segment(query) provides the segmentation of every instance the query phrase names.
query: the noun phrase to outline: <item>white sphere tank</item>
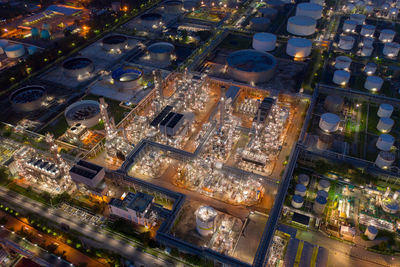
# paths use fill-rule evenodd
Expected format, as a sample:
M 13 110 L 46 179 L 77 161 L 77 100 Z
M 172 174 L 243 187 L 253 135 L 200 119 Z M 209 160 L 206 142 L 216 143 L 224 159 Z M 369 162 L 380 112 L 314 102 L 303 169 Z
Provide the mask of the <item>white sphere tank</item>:
M 288 19 L 287 27 L 287 31 L 292 34 L 294 35 L 303 36 L 309 36 L 315 33 L 316 27 L 316 20 L 312 18 L 304 16 L 293 16 Z
M 375 92 L 380 90 L 383 84 L 383 79 L 377 76 L 368 76 L 364 84 L 364 88 L 371 91 Z
M 23 45 L 21 44 L 16 44 L 8 46 L 4 49 L 4 50 L 8 58 L 18 58 L 24 55 L 25 53 L 25 49 Z
M 335 60 L 335 68 L 338 69 L 349 69 L 352 61 L 352 59 L 346 56 L 337 56 Z
M 393 146 L 395 141 L 394 137 L 388 134 L 381 134 L 378 139 L 376 144 L 377 148 L 383 151 L 390 151 L 392 147 Z
M 291 204 L 294 208 L 298 209 L 302 207 L 304 202 L 304 197 L 299 195 L 294 195 L 292 198 Z
M 387 42 L 392 42 L 395 36 L 395 32 L 392 30 L 388 29 L 384 29 L 382 30 L 381 31 L 379 36 L 379 40 L 386 43 Z
M 364 68 L 364 72 L 368 75 L 372 75 L 376 72 L 377 66 L 375 63 L 371 62 L 370 62 L 366 64 Z
M 318 184 L 318 190 L 323 190 L 327 192 L 328 192 L 330 188 L 330 184 L 331 185 L 329 181 L 324 179 L 321 179 Z
M 393 127 L 394 123 L 394 120 L 388 117 L 381 117 L 377 125 L 378 132 L 379 131 L 383 133 L 389 133 Z
M 287 54 L 296 58 L 301 58 L 309 56 L 311 53 L 312 45 L 312 41 L 302 38 L 292 38 L 288 40 L 287 45 L 286 52 Z
M 318 214 L 322 214 L 324 211 L 325 207 L 327 203 L 327 199 L 321 196 L 317 196 L 314 203 L 313 208 L 314 212 Z
M 397 57 L 400 50 L 400 45 L 396 42 L 388 42 L 390 43 L 385 43 L 383 50 L 383 54 L 388 57 Z
M 340 121 L 340 117 L 335 114 L 331 113 L 324 113 L 321 117 L 319 123 L 319 127 L 324 131 L 330 133 L 334 132 L 338 129 Z
M 338 85 L 345 85 L 349 82 L 350 78 L 350 72 L 343 70 L 336 70 L 334 73 L 333 79 L 333 83 L 337 84 Z
M 373 36 L 375 32 L 375 26 L 367 24 L 365 25 L 363 25 L 360 33 L 362 36 L 369 37 L 373 37 Z
M 380 104 L 377 114 L 380 118 L 385 117 L 390 117 L 392 114 L 394 110 L 393 106 L 389 104 L 383 103 L 384 104 Z
M 376 159 L 375 163 L 378 167 L 382 169 L 386 169 L 388 168 L 394 163 L 395 159 L 395 154 L 391 152 L 385 151 L 380 151 Z
M 316 20 L 321 18 L 322 16 L 323 7 L 321 5 L 313 3 L 301 3 L 297 5 L 296 10 L 296 16 L 305 16 L 310 17 Z
M 266 52 L 267 51 L 272 51 L 274 50 L 276 46 L 276 42 L 277 38 L 276 35 L 270 33 L 260 32 L 262 33 L 257 33 L 253 36 L 253 40 L 252 45 L 253 49 L 260 51 Z
M 308 186 L 310 179 L 309 175 L 305 174 L 300 174 L 298 177 L 298 183 L 305 185 L 303 186 Z
M 368 45 L 364 45 L 362 49 L 361 50 L 361 56 L 366 57 L 370 57 L 372 54 L 373 50 L 373 46 Z
M 296 184 L 295 189 L 295 195 L 299 195 L 303 197 L 305 196 L 307 188 L 306 187 L 306 186 L 300 183 L 298 184 Z
M 363 37 L 363 45 L 366 46 L 373 46 L 374 40 L 374 38 L 370 37 Z
M 344 50 L 351 50 L 353 47 L 355 41 L 354 37 L 350 36 L 342 35 L 339 38 L 339 48 L 343 49 Z
M 376 237 L 378 233 L 378 232 L 377 228 L 371 225 L 369 225 L 366 230 L 365 233 L 365 234 L 368 238 L 370 240 L 374 240 Z
M 350 19 L 356 21 L 358 25 L 360 25 L 364 24 L 366 17 L 365 15 L 361 14 L 352 14 L 351 16 L 350 14 Z
M 217 215 L 218 215 L 214 208 L 213 208 L 209 206 L 202 206 L 197 209 L 195 213 L 196 217 L 196 228 L 200 235 L 205 236 L 212 234 L 214 231 L 216 226 L 215 223 Z

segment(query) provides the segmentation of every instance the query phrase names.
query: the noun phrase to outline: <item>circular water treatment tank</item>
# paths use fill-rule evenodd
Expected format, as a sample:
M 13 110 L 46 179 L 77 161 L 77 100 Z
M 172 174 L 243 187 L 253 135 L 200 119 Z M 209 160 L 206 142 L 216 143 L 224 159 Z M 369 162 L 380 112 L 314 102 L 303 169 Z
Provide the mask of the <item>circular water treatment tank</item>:
M 329 191 L 331 183 L 327 180 L 323 179 L 321 179 L 318 184 L 318 190 L 323 190 L 327 192 Z
M 202 206 L 197 209 L 195 213 L 196 219 L 196 228 L 200 235 L 205 236 L 207 236 L 213 233 L 215 229 L 216 225 L 216 218 L 218 214 L 215 209 L 209 206 Z
M 174 51 L 175 48 L 173 44 L 165 42 L 158 42 L 153 44 L 148 47 L 148 51 L 150 55 L 151 60 L 155 61 L 168 62 L 171 60 L 171 56 Z
M 176 14 L 182 12 L 183 7 L 184 5 L 183 1 L 175 0 L 168 0 L 170 1 L 165 1 L 163 5 L 164 7 L 164 11 L 167 13 L 172 14 Z
M 365 44 L 361 50 L 361 56 L 366 57 L 370 57 L 372 54 L 373 50 L 373 46 L 366 45 Z
M 327 191 L 323 190 L 318 190 L 317 193 L 317 197 L 320 196 L 326 199 L 327 199 L 329 195 Z
M 25 53 L 25 49 L 23 45 L 21 44 L 13 44 L 15 45 L 10 45 L 5 48 L 4 50 L 7 56 L 7 57 L 12 59 L 22 57 Z
M 388 57 L 397 57 L 400 49 L 400 45 L 396 42 L 388 42 L 390 43 L 385 43 L 383 50 L 383 54 Z
M 276 46 L 276 42 L 277 38 L 276 35 L 269 33 L 261 32 L 263 33 L 256 33 L 253 37 L 252 47 L 256 50 L 265 52 L 268 51 L 272 51 L 274 50 Z
M 351 50 L 353 47 L 355 41 L 354 37 L 345 35 L 341 35 L 339 38 L 339 48 L 343 49 L 344 50 Z
M 368 75 L 372 75 L 376 72 L 377 66 L 375 63 L 371 62 L 370 62 L 366 64 L 364 68 L 364 72 Z
M 383 79 L 377 76 L 368 76 L 364 84 L 364 88 L 371 91 L 375 92 L 380 90 L 383 84 Z
M 157 13 L 148 13 L 141 15 L 140 18 L 141 25 L 147 28 L 152 28 L 158 26 L 159 26 L 162 21 L 162 15 L 161 15 Z
M 227 59 L 228 68 L 228 72 L 231 77 L 236 80 L 249 83 L 261 83 L 269 81 L 273 77 L 277 63 L 277 62 L 274 56 L 268 53 L 249 49 L 236 51 L 230 54 Z
M 340 117 L 335 114 L 331 113 L 324 113 L 323 115 L 322 113 L 319 123 L 319 128 L 325 132 L 330 133 L 334 132 L 338 129 L 340 121 Z
M 252 30 L 257 31 L 266 31 L 268 28 L 271 22 L 271 21 L 269 18 L 265 17 L 255 17 L 250 20 L 250 26 Z
M 316 20 L 312 18 L 304 16 L 293 16 L 288 19 L 287 28 L 287 32 L 288 32 L 294 35 L 303 36 L 309 36 L 315 33 L 316 27 Z
M 381 117 L 377 125 L 378 132 L 379 131 L 383 133 L 389 133 L 393 127 L 394 123 L 394 120 L 388 117 Z
M 276 9 L 272 8 L 262 8 L 258 9 L 258 11 L 261 15 L 262 17 L 266 17 L 272 20 L 275 19 L 278 13 L 278 11 Z
M 20 112 L 30 112 L 41 108 L 42 104 L 46 97 L 46 91 L 44 87 L 36 85 L 31 85 L 18 89 L 11 94 L 9 98 L 10 101 L 14 110 Z
M 328 95 L 325 100 L 324 103 L 324 107 L 328 112 L 335 113 L 342 111 L 344 105 L 344 101 L 343 98 L 337 95 Z
M 377 148 L 383 151 L 390 151 L 392 147 L 393 146 L 395 141 L 394 137 L 388 134 L 381 134 L 378 139 L 376 144 Z
M 346 56 L 337 56 L 335 60 L 335 68 L 338 69 L 349 69 L 352 61 L 352 59 Z
M 380 104 L 377 114 L 380 118 L 384 117 L 388 117 L 389 118 L 392 114 L 394 110 L 393 106 L 389 104 L 383 103 L 384 104 Z
M 303 186 L 308 186 L 310 179 L 309 175 L 305 174 L 300 174 L 298 177 L 298 183 L 305 185 Z
M 375 26 L 373 25 L 365 24 L 367 25 L 363 25 L 360 33 L 362 36 L 369 37 L 373 37 L 375 32 Z
M 366 17 L 365 15 L 361 14 L 352 14 L 351 16 L 350 14 L 350 19 L 356 21 L 358 25 L 363 25 L 365 21 Z
M 379 40 L 383 42 L 392 42 L 395 36 L 395 32 L 392 30 L 388 29 L 385 29 L 381 30 L 379 37 Z
M 318 214 L 322 214 L 324 211 L 325 207 L 327 203 L 327 199 L 321 196 L 317 196 L 314 203 L 313 208 L 314 212 Z
M 358 23 L 356 22 L 358 21 L 348 19 L 344 21 L 342 29 L 345 32 L 351 32 L 355 31 L 356 28 Z
M 304 197 L 299 195 L 294 195 L 292 198 L 292 199 L 291 203 L 293 207 L 297 209 L 302 207 L 302 206 L 304 202 Z
M 374 40 L 374 38 L 370 37 L 363 37 L 363 46 L 373 46 Z
M 311 52 L 312 44 L 311 40 L 306 39 L 302 38 L 292 38 L 288 40 L 287 44 L 286 53 L 290 56 L 292 56 L 296 58 L 303 58 L 309 56 Z
M 126 36 L 121 35 L 113 34 L 102 39 L 102 48 L 108 52 L 119 51 L 121 51 L 125 49 L 128 45 L 128 40 Z
M 296 184 L 295 191 L 295 195 L 299 195 L 303 197 L 305 196 L 307 190 L 306 186 L 300 183 L 298 184 Z
M 64 111 L 64 115 L 69 126 L 73 126 L 77 123 L 84 125 L 89 128 L 97 125 L 101 116 L 100 111 L 100 106 L 99 102 L 91 100 L 83 100 L 74 103 L 67 107 L 68 108 Z
M 375 163 L 378 167 L 382 169 L 386 169 L 388 168 L 394 163 L 395 159 L 395 154 L 391 152 L 385 151 L 380 151 L 376 159 Z
M 316 20 L 321 18 L 322 16 L 323 7 L 321 5 L 313 3 L 301 3 L 296 6 L 296 16 L 305 16 L 310 17 Z
M 377 228 L 371 225 L 369 225 L 366 230 L 365 233 L 365 234 L 368 238 L 370 240 L 374 240 L 376 237 L 378 233 L 378 232 Z
M 63 67 L 64 75 L 68 77 L 74 78 L 78 78 L 88 76 L 94 71 L 94 65 L 92 61 L 90 59 L 82 57 L 77 57 L 69 59 L 68 59 L 63 63 Z
M 114 83 L 118 88 L 119 90 L 124 91 L 136 90 L 141 84 L 142 78 L 142 71 L 136 68 L 119 68 L 112 72 L 112 78 L 114 82 Z
M 347 84 L 350 79 L 351 74 L 350 73 L 350 72 L 343 70 L 336 70 L 334 73 L 333 79 L 333 83 L 338 84 L 336 85 L 341 85 L 343 86 Z

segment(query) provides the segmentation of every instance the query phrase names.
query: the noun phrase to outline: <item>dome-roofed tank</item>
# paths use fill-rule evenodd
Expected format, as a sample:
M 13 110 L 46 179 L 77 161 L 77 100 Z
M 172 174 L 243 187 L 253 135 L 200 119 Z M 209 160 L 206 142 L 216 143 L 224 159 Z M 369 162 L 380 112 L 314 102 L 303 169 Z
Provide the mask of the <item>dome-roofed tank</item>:
M 374 240 L 376 237 L 378 233 L 378 232 L 377 228 L 371 225 L 369 225 L 366 229 L 365 234 L 368 238 L 370 240 Z
M 370 37 L 363 37 L 363 46 L 373 46 L 374 42 L 374 38 Z
M 361 56 L 366 57 L 370 57 L 372 54 L 373 50 L 373 46 L 368 45 L 364 45 L 362 49 L 361 50 Z
M 375 32 L 375 26 L 373 25 L 365 24 L 367 25 L 363 25 L 360 33 L 363 36 L 370 37 L 374 37 L 373 36 Z
M 385 43 L 383 50 L 383 54 L 388 57 L 397 57 L 399 53 L 400 49 L 400 45 L 398 43 L 394 42 L 387 42 L 389 43 Z
M 394 123 L 394 120 L 388 117 L 381 117 L 377 125 L 377 130 L 383 133 L 389 133 L 393 127 Z
M 202 206 L 197 209 L 195 213 L 196 219 L 196 228 L 199 234 L 203 236 L 206 236 L 211 234 L 215 231 L 216 223 L 216 218 L 218 214 L 215 210 L 215 209 L 209 206 Z
M 365 66 L 364 68 L 364 72 L 368 75 L 372 75 L 375 74 L 377 67 L 376 63 L 372 62 L 368 62 Z
M 305 174 L 300 174 L 298 177 L 298 183 L 305 185 L 303 186 L 308 186 L 310 179 L 309 175 Z
M 395 141 L 394 137 L 388 134 L 381 134 L 378 139 L 376 144 L 377 148 L 383 151 L 390 151 L 392 147 L 393 146 Z
M 375 92 L 380 90 L 383 84 L 383 79 L 377 76 L 368 76 L 364 84 L 364 88 L 371 91 Z
M 312 46 L 312 42 L 310 40 L 302 38 L 292 38 L 288 40 L 287 45 L 286 52 L 287 54 L 296 58 L 302 58 L 307 57 L 310 55 Z
M 320 119 L 319 126 L 324 132 L 332 133 L 336 131 L 338 129 L 340 121 L 340 117 L 335 114 L 331 113 L 323 113 Z
M 253 39 L 252 45 L 255 50 L 266 52 L 268 51 L 272 51 L 274 50 L 276 46 L 276 42 L 277 38 L 276 35 L 269 33 L 262 32 L 254 34 Z
M 349 69 L 352 61 L 352 59 L 346 56 L 337 56 L 335 60 L 335 68 L 338 69 Z
M 296 16 L 305 16 L 310 17 L 316 20 L 321 18 L 322 16 L 323 7 L 321 5 L 313 3 L 298 3 L 296 7 Z
M 383 42 L 392 42 L 394 38 L 396 33 L 394 33 L 396 32 L 390 29 L 384 29 L 382 30 L 381 31 L 379 36 L 379 40 Z
M 321 196 L 317 196 L 314 203 L 313 208 L 314 212 L 318 214 L 322 214 L 324 211 L 325 207 L 327 203 L 327 199 Z
M 342 29 L 345 32 L 351 32 L 355 31 L 356 28 L 358 23 L 356 22 L 358 21 L 348 19 L 344 21 Z
M 378 116 L 382 118 L 383 117 L 390 117 L 392 114 L 394 110 L 393 106 L 389 104 L 385 103 L 381 103 L 383 104 L 380 104 L 377 114 Z
M 382 169 L 386 169 L 388 168 L 394 163 L 395 159 L 395 154 L 391 152 L 385 151 L 380 151 L 376 159 L 375 163 L 378 167 Z
M 355 41 L 354 37 L 345 35 L 341 35 L 339 38 L 339 48 L 343 49 L 344 50 L 351 50 L 353 47 Z
M 343 98 L 337 95 L 328 95 L 325 100 L 324 103 L 324 108 L 329 112 L 334 113 L 338 113 L 342 111 L 343 109 L 344 102 Z
M 292 198 L 291 205 L 295 208 L 297 209 L 302 207 L 302 206 L 304 202 L 304 197 L 299 195 L 294 195 Z
M 294 35 L 303 36 L 309 36 L 315 33 L 316 27 L 316 20 L 312 18 L 304 16 L 293 16 L 288 19 L 287 27 L 287 31 L 292 34 Z
M 22 57 L 25 53 L 25 49 L 23 45 L 21 44 L 15 44 L 7 46 L 4 50 L 7 56 L 7 57 L 12 59 Z
M 296 184 L 295 191 L 295 195 L 299 195 L 304 197 L 306 193 L 307 188 L 306 187 L 306 186 L 300 183 L 298 184 Z
M 350 19 L 356 21 L 358 25 L 363 25 L 365 21 L 366 17 L 365 15 L 361 14 L 352 14 L 351 16 L 350 14 Z
M 320 196 L 325 197 L 323 198 L 327 199 L 329 195 L 327 191 L 323 190 L 318 190 L 317 193 L 317 197 Z
M 318 190 L 323 190 L 327 192 L 328 192 L 330 188 L 330 184 L 331 185 L 329 181 L 324 179 L 321 179 L 318 184 Z
M 20 112 L 30 112 L 41 108 L 42 104 L 46 97 L 46 91 L 44 87 L 37 85 L 31 85 L 16 90 L 10 95 L 9 99 L 12 105 L 14 110 Z
M 337 70 L 334 72 L 333 81 L 334 83 L 338 85 L 342 85 L 343 86 L 347 84 L 350 79 L 350 72 L 343 70 Z

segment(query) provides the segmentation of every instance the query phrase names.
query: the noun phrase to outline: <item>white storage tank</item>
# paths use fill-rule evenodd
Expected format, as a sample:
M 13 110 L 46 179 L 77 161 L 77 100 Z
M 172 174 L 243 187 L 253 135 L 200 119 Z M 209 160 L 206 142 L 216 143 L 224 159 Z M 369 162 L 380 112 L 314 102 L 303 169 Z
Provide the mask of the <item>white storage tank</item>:
M 350 36 L 342 35 L 339 38 L 339 48 L 343 49 L 344 50 L 351 50 L 353 47 L 355 41 L 354 37 Z
M 363 37 L 363 46 L 373 46 L 374 40 L 374 38 L 370 37 Z
M 156 62 L 161 62 L 165 63 L 165 62 L 169 63 L 171 59 L 171 56 L 174 51 L 175 47 L 173 44 L 166 42 L 156 42 L 158 43 L 154 43 L 149 46 L 148 47 L 148 51 L 150 55 L 151 60 L 155 61 Z
M 372 75 L 376 72 L 377 66 L 375 63 L 371 62 L 370 62 L 366 64 L 364 68 L 364 72 L 368 75 Z
M 395 139 L 394 137 L 388 134 L 381 134 L 378 139 L 376 144 L 377 148 L 383 151 L 390 151 L 393 145 L 394 145 Z
M 383 84 L 383 79 L 377 76 L 368 76 L 364 84 L 364 88 L 371 91 L 375 92 L 380 90 Z
M 328 112 L 335 113 L 341 112 L 343 108 L 344 102 L 343 98 L 337 95 L 328 95 L 325 100 L 324 103 L 324 107 Z
M 381 117 L 377 125 L 377 128 L 380 132 L 385 133 L 389 133 L 391 130 L 394 124 L 394 120 L 388 117 Z
M 361 14 L 352 14 L 351 16 L 350 14 L 350 19 L 356 21 L 358 25 L 363 25 L 365 21 L 366 17 L 365 15 Z
M 287 27 L 287 31 L 292 34 L 294 35 L 303 36 L 309 36 L 315 33 L 316 27 L 316 20 L 312 18 L 304 16 L 293 16 L 288 19 Z
M 331 185 L 329 181 L 324 179 L 321 179 L 318 184 L 318 190 L 323 190 L 327 192 L 329 192 L 330 186 Z
M 308 186 L 310 179 L 309 175 L 305 174 L 300 174 L 298 177 L 298 183 L 305 185 L 303 186 Z
M 350 79 L 350 72 L 343 70 L 336 70 L 334 73 L 333 79 L 333 83 L 338 84 L 336 85 L 341 85 L 343 86 L 347 84 Z
M 320 196 L 326 199 L 327 199 L 329 195 L 327 191 L 323 190 L 318 190 L 317 193 L 317 197 Z
M 385 151 L 380 151 L 376 159 L 375 163 L 378 167 L 382 169 L 386 169 L 388 168 L 394 163 L 395 159 L 395 154 L 391 152 Z
M 318 214 L 322 214 L 324 211 L 325 207 L 327 203 L 327 199 L 321 196 L 317 196 L 314 203 L 313 208 L 314 212 Z
M 255 17 L 250 20 L 250 26 L 252 30 L 257 31 L 264 31 L 268 30 L 269 25 L 271 24 L 271 20 L 269 18 L 265 17 Z
M 340 119 L 336 114 L 330 113 L 324 113 L 321 117 L 319 123 L 319 127 L 325 132 L 331 133 L 336 131 L 338 128 L 339 127 Z
M 262 8 L 258 9 L 258 11 L 261 15 L 262 17 L 266 17 L 272 20 L 275 19 L 278 13 L 279 12 L 275 9 L 271 8 Z
M 306 187 L 306 186 L 300 183 L 298 184 L 296 184 L 295 189 L 295 195 L 299 195 L 303 197 L 305 196 L 307 188 Z
M 379 36 L 379 40 L 386 43 L 387 42 L 392 42 L 395 36 L 395 32 L 392 30 L 388 29 L 384 29 L 382 30 L 381 31 Z
M 380 104 L 377 114 L 380 118 L 385 117 L 390 117 L 392 114 L 394 110 L 393 106 L 389 104 L 383 103 L 384 104 Z
M 202 206 L 197 209 L 195 213 L 196 217 L 196 228 L 200 235 L 205 236 L 207 236 L 211 234 L 215 231 L 216 223 L 217 211 L 216 213 L 215 209 L 209 206 Z
M 400 45 L 396 42 L 392 42 L 388 43 L 385 43 L 383 50 L 383 54 L 386 56 L 391 57 L 397 57 L 400 49 Z
M 345 32 L 354 32 L 356 28 L 358 23 L 357 22 L 357 21 L 349 19 L 348 19 L 344 21 L 342 29 Z
M 351 58 L 350 58 L 346 56 L 337 56 L 335 60 L 335 68 L 338 69 L 349 69 L 352 61 Z
M 362 49 L 361 50 L 361 56 L 366 57 L 370 57 L 372 54 L 373 50 L 373 46 L 368 45 L 364 45 Z
M 276 46 L 276 42 L 277 38 L 276 35 L 269 33 L 262 32 L 260 33 L 256 33 L 253 37 L 252 47 L 256 50 L 265 52 L 268 51 L 272 51 L 274 50 Z
M 371 225 L 369 225 L 366 230 L 365 233 L 365 234 L 368 238 L 370 240 L 374 240 L 376 237 L 378 233 L 378 232 L 377 228 Z
M 292 198 L 291 204 L 294 208 L 298 209 L 302 207 L 304 202 L 304 197 L 299 195 L 294 195 Z
M 5 48 L 5 50 L 4 50 L 8 58 L 12 58 L 12 59 L 21 57 L 22 56 L 25 54 L 25 49 L 23 45 L 21 44 L 13 44 L 15 45 L 10 45 Z
M 292 38 L 288 40 L 287 45 L 286 52 L 287 54 L 296 58 L 301 58 L 309 56 L 311 52 L 312 44 L 311 40 L 306 39 L 302 38 Z
M 375 26 L 367 24 L 365 25 L 363 25 L 360 33 L 362 36 L 369 37 L 373 37 L 373 36 L 375 32 Z
M 322 16 L 323 7 L 321 5 L 313 3 L 301 3 L 297 5 L 296 10 L 296 16 L 305 16 L 310 17 L 316 20 L 321 18 Z

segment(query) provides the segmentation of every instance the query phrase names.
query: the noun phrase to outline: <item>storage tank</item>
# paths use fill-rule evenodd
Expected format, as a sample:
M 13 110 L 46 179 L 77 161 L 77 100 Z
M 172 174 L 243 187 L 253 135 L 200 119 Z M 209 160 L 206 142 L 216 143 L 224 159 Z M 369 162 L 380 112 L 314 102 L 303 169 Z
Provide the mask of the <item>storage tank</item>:
M 329 112 L 334 113 L 338 113 L 342 111 L 343 109 L 344 102 L 343 98 L 337 95 L 328 95 L 325 100 L 324 103 L 324 108 Z
M 329 195 L 327 191 L 323 190 L 318 190 L 317 193 L 317 197 L 320 196 L 326 199 L 327 199 Z
M 88 77 L 94 70 L 94 66 L 93 62 L 89 59 L 84 57 L 74 57 L 76 58 L 71 58 L 64 61 L 63 66 L 63 71 L 65 76 L 73 78 L 77 78 L 79 79 L 84 77 Z
M 286 52 L 287 54 L 296 58 L 301 58 L 306 57 L 310 55 L 312 46 L 312 42 L 310 40 L 302 38 L 292 38 L 288 40 L 287 45 Z
M 321 5 L 313 3 L 298 3 L 296 7 L 296 16 L 305 16 L 310 17 L 316 20 L 320 19 L 322 16 L 323 7 Z
M 169 1 L 165 1 L 163 5 L 164 7 L 164 12 L 168 14 L 179 14 L 181 11 L 182 13 L 183 5 L 184 7 L 183 1 L 175 0 L 167 0 Z
M 132 67 L 128 67 L 126 68 L 119 68 L 113 71 L 112 74 L 112 78 L 114 82 L 114 84 L 118 89 L 120 91 L 130 91 L 135 90 L 139 87 L 141 86 L 142 78 L 142 72 L 140 69 Z
M 391 198 L 387 198 L 382 201 L 382 209 L 386 212 L 392 214 L 397 214 L 399 211 L 400 207 L 398 202 Z
M 371 91 L 375 92 L 380 90 L 383 84 L 383 79 L 377 76 L 368 76 L 364 84 L 364 88 Z
M 25 53 L 25 49 L 23 45 L 21 44 L 13 44 L 15 45 L 10 45 L 5 48 L 4 50 L 7 56 L 7 57 L 12 59 L 22 57 Z
M 306 186 L 300 183 L 298 184 L 296 184 L 295 191 L 295 195 L 299 195 L 303 197 L 305 196 L 307 188 L 306 187 Z
M 365 234 L 368 238 L 370 240 L 374 240 L 376 237 L 378 233 L 378 232 L 377 228 L 371 225 L 369 225 L 366 229 Z
M 332 134 L 325 132 L 321 130 L 318 134 L 318 138 L 316 147 L 321 150 L 328 150 L 332 145 L 335 139 L 335 136 Z
M 375 26 L 367 24 L 365 25 L 363 25 L 360 33 L 362 36 L 369 37 L 373 37 L 373 36 L 375 32 Z
M 366 64 L 364 68 L 364 72 L 368 75 L 372 75 L 376 72 L 377 66 L 375 63 L 371 62 L 370 62 Z
M 16 90 L 10 95 L 9 100 L 11 103 L 14 110 L 18 112 L 30 112 L 41 108 L 42 104 L 46 97 L 46 91 L 44 87 L 37 85 L 31 85 Z
M 294 208 L 298 209 L 302 207 L 304 202 L 304 197 L 299 195 L 294 195 L 292 198 L 291 204 Z
M 195 213 L 196 219 L 196 228 L 199 234 L 203 236 L 207 236 L 213 233 L 214 233 L 216 225 L 216 218 L 218 214 L 217 213 L 214 208 L 213 208 L 209 206 L 202 206 L 197 209 Z
M 313 208 L 314 212 L 318 214 L 322 214 L 324 211 L 325 207 L 327 203 L 327 199 L 321 196 L 317 196 L 314 203 Z
M 350 14 L 350 19 L 356 21 L 358 25 L 363 25 L 365 21 L 366 17 L 365 15 L 361 14 L 352 14 L 351 16 Z
M 350 58 L 346 56 L 337 56 L 335 60 L 335 68 L 338 69 L 349 69 L 352 61 L 351 58 Z
M 357 21 L 349 19 L 348 19 L 344 21 L 342 29 L 345 32 L 354 32 L 356 29 L 358 23 L 357 22 Z
M 64 112 L 64 115 L 69 126 L 74 126 L 77 122 L 89 128 L 93 127 L 93 126 L 97 125 L 101 117 L 100 110 L 100 106 L 99 102 L 91 100 L 81 100 L 83 101 L 78 101 L 68 106 Z
M 373 46 L 366 45 L 365 44 L 361 50 L 361 56 L 366 57 L 370 57 L 372 54 L 373 50 Z
M 400 194 L 400 190 L 399 190 L 395 191 L 395 192 L 393 196 L 393 200 L 397 200 Z
M 350 79 L 350 72 L 343 70 L 336 70 L 334 73 L 333 79 L 333 83 L 338 84 L 336 85 L 341 85 L 343 86 L 347 84 Z
M 253 38 L 252 47 L 256 50 L 265 52 L 268 51 L 272 51 L 274 50 L 276 46 L 276 42 L 277 38 L 276 35 L 270 33 L 260 32 L 262 33 L 258 33 L 254 34 Z
M 388 29 L 385 29 L 381 30 L 379 37 L 379 40 L 383 42 L 392 42 L 395 36 L 395 32 L 392 30 Z
M 162 17 L 160 14 L 156 13 L 147 13 L 140 16 L 140 22 L 143 27 L 148 28 L 155 28 L 159 26 L 162 22 Z
M 267 6 L 273 8 L 278 9 L 278 10 L 284 7 L 285 3 L 283 1 L 279 0 L 267 0 L 266 3 Z
M 8 45 L 8 40 L 2 39 L 0 39 L 0 54 L 4 54 L 4 51 L 5 49 Z
M 363 46 L 373 46 L 374 40 L 374 38 L 370 37 L 363 37 Z
M 250 20 L 250 26 L 253 31 L 258 31 L 260 32 L 268 30 L 269 25 L 271 24 L 271 20 L 269 18 L 265 17 L 255 17 Z
M 148 47 L 148 51 L 150 55 L 151 60 L 155 62 L 170 62 L 171 58 L 171 56 L 175 48 L 173 44 L 165 42 L 158 42 L 153 44 L 152 44 Z
M 270 19 L 270 20 L 274 20 L 276 17 L 278 13 L 279 12 L 275 9 L 271 8 L 262 8 L 258 9 L 258 11 L 261 15 L 262 17 L 266 17 Z
M 377 114 L 380 118 L 385 117 L 390 117 L 392 114 L 394 110 L 393 106 L 389 104 L 383 103 L 384 104 L 380 104 Z
M 293 16 L 288 19 L 287 28 L 287 32 L 288 32 L 294 35 L 303 36 L 309 36 L 315 33 L 316 27 L 316 20 L 309 17 L 303 16 Z
M 388 57 L 397 57 L 400 49 L 400 45 L 396 42 L 391 42 L 389 43 L 385 43 L 383 50 L 383 54 Z
M 33 38 L 38 38 L 40 35 L 39 29 L 35 27 L 31 28 L 31 34 Z
M 35 54 L 38 50 L 39 49 L 35 46 L 29 46 L 27 49 L 29 55 L 31 55 Z
M 388 117 L 381 117 L 377 125 L 378 132 L 379 131 L 383 133 L 389 133 L 391 130 L 394 124 L 394 120 Z
M 42 30 L 40 33 L 40 38 L 44 40 L 49 40 L 50 38 L 50 32 L 47 30 Z
M 45 30 L 50 31 L 51 30 L 50 26 L 51 25 L 47 23 L 43 23 L 42 26 L 42 30 Z
M 325 132 L 331 133 L 336 131 L 338 129 L 340 121 L 340 117 L 335 114 L 331 113 L 323 113 L 321 117 L 319 123 L 319 127 Z
M 300 174 L 298 177 L 298 183 L 305 185 L 303 186 L 308 186 L 310 179 L 309 175 L 305 174 Z
M 318 190 L 323 190 L 327 192 L 329 192 L 330 186 L 330 182 L 328 181 L 329 180 L 321 179 L 318 184 Z
M 339 38 L 339 48 L 343 49 L 344 50 L 351 50 L 353 47 L 355 41 L 354 37 L 350 36 L 342 35 Z
M 380 151 L 376 159 L 375 163 L 378 167 L 382 169 L 386 169 L 388 168 L 394 163 L 395 159 L 395 154 L 391 152 L 385 151 Z
M 393 18 L 397 18 L 399 11 L 398 9 L 393 7 L 394 8 L 390 8 L 389 11 L 389 15 Z
M 381 134 L 378 139 L 376 144 L 377 148 L 383 151 L 390 151 L 392 147 L 393 146 L 395 141 L 394 137 L 388 134 Z
M 127 48 L 128 44 L 128 38 L 125 36 L 117 34 L 112 34 L 102 39 L 102 43 L 101 41 L 102 47 L 103 49 L 108 52 L 120 52 Z

